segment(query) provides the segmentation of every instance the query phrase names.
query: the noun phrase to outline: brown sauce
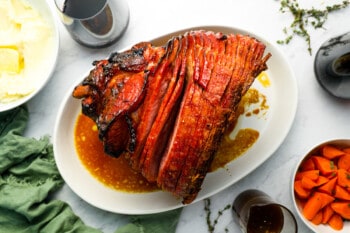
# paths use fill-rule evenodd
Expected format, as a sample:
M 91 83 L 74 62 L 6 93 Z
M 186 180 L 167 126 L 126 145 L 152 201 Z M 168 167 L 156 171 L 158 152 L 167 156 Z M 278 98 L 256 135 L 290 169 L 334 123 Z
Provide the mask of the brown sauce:
M 265 205 L 259 206 L 259 205 L 251 207 L 247 225 L 247 233 L 278 233 L 282 232 L 284 223 L 284 219 L 283 212 L 280 206 L 276 204 L 267 204 L 269 205 Z
M 258 190 L 246 190 L 237 196 L 233 203 L 232 208 L 234 212 L 233 218 L 234 217 L 235 222 L 239 223 L 247 233 L 279 233 L 283 231 L 284 221 L 284 216 L 283 211 L 281 206 L 277 204 L 271 203 L 270 198 L 264 193 Z
M 81 114 L 77 118 L 75 129 L 75 144 L 78 155 L 83 164 L 91 174 L 101 182 L 106 185 L 117 190 L 136 193 L 145 192 L 150 192 L 158 190 L 156 184 L 151 184 L 140 174 L 130 168 L 126 159 L 122 156 L 119 158 L 112 157 L 104 153 L 102 144 L 98 137 L 98 132 L 97 127 L 91 119 Z M 217 154 L 214 159 L 210 168 L 210 172 L 223 167 L 228 163 L 246 152 L 257 140 L 259 136 L 259 132 L 253 129 L 249 128 L 239 130 L 234 139 L 230 138 L 230 134 L 234 128 L 234 124 L 228 130 L 224 137 Z M 238 113 L 247 117 L 254 115 L 262 115 L 267 111 L 268 107 L 266 103 L 266 97 L 253 88 L 250 88 L 247 93 L 242 99 L 238 108 Z

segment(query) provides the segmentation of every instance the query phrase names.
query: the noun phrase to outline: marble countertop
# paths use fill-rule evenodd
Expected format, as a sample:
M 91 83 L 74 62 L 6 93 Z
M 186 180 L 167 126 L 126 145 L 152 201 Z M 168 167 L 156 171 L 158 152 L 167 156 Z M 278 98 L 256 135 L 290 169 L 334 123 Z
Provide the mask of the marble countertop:
M 349 31 L 350 13 L 350 8 L 330 14 L 326 23 L 324 29 L 314 30 L 310 28 L 312 55 L 307 52 L 307 46 L 303 38 L 296 38 L 288 45 L 277 45 L 276 41 L 285 38 L 283 29 L 292 22 L 293 18 L 290 14 L 279 12 L 280 1 L 270 0 L 247 0 L 243 1 L 235 0 L 222 0 L 218 1 L 204 0 L 179 0 L 175 1 L 163 0 L 128 0 L 130 11 L 130 20 L 129 25 L 124 35 L 116 44 L 104 49 L 89 49 L 81 46 L 73 41 L 61 23 L 59 23 L 60 41 L 59 57 L 55 71 L 44 89 L 28 103 L 30 114 L 29 124 L 25 135 L 38 138 L 44 135 L 52 135 L 59 105 L 69 89 L 77 79 L 81 79 L 92 67 L 92 61 L 108 56 L 111 52 L 121 50 L 141 41 L 146 41 L 167 33 L 194 26 L 213 25 L 236 27 L 251 31 L 263 37 L 280 48 L 288 60 L 295 74 L 298 88 L 298 106 L 294 122 L 285 140 L 270 158 L 255 170 L 235 184 L 211 197 L 211 205 L 213 216 L 219 210 L 230 204 L 239 193 L 249 188 L 259 189 L 267 193 L 278 202 L 288 207 L 295 213 L 292 203 L 291 192 L 291 175 L 299 159 L 315 145 L 327 140 L 341 138 L 350 138 L 350 126 L 349 122 L 350 110 L 350 102 L 332 97 L 322 89 L 316 80 L 313 69 L 314 58 L 317 50 L 323 42 L 330 38 Z M 107 232 L 112 232 L 119 226 L 126 222 L 126 216 L 107 212 L 91 206 L 76 195 L 66 185 L 58 192 L 57 197 L 69 203 L 73 209 L 87 224 Z M 204 202 L 200 201 L 185 207 L 181 215 L 177 229 L 177 233 L 188 232 L 207 232 L 206 214 L 204 210 Z M 226 210 L 217 225 L 215 232 L 239 232 L 238 227 L 233 221 L 231 212 Z M 312 4 L 322 7 L 331 2 L 342 2 L 340 1 L 312 1 L 300 0 L 300 5 L 308 7 Z M 299 232 L 310 232 L 298 218 Z

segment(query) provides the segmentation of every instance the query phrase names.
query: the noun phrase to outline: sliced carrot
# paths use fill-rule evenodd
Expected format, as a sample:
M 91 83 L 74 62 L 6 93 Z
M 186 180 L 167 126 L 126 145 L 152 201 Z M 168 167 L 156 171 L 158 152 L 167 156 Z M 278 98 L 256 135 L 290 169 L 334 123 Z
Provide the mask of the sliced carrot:
M 324 157 L 330 159 L 334 159 L 341 156 L 345 154 L 345 152 L 333 146 L 329 145 L 325 145 L 322 149 L 322 153 Z
M 346 148 L 341 149 L 346 153 L 350 154 L 350 147 Z
M 350 201 L 350 193 L 344 188 L 339 185 L 336 185 L 335 188 L 335 193 L 334 197 L 335 197 L 342 200 L 346 200 Z
M 306 189 L 308 189 L 310 190 L 314 188 L 322 185 L 328 182 L 329 180 L 329 179 L 323 176 L 319 176 L 317 180 L 315 180 L 315 181 L 306 176 L 304 176 L 303 178 L 302 176 L 301 182 L 302 186 Z
M 338 168 L 339 169 L 344 169 L 348 171 L 350 171 L 350 152 L 349 154 L 347 153 L 343 155 L 344 156 L 339 157 L 338 164 L 337 162 Z
M 319 211 L 311 221 L 313 223 L 316 225 L 318 225 L 322 223 L 323 215 L 323 211 Z
M 344 223 L 344 222 L 342 218 L 339 214 L 333 214 L 329 220 L 328 223 L 334 230 L 338 230 L 338 231 L 343 229 Z
M 310 190 L 318 185 L 317 184 L 316 182 L 312 180 L 308 177 L 306 177 L 306 176 L 301 179 L 301 184 L 304 189 Z
M 312 220 L 319 211 L 324 207 L 333 201 L 334 201 L 335 198 L 332 196 L 325 193 L 318 192 L 314 192 L 307 201 L 303 209 L 303 214 L 307 220 Z
M 305 199 L 305 198 L 309 197 L 309 196 L 311 192 L 310 190 L 306 190 L 303 186 L 301 180 L 298 180 L 294 182 L 294 190 L 296 194 L 299 198 Z
M 301 163 L 300 167 L 300 171 L 303 171 L 316 170 L 316 167 L 314 162 L 312 158 L 310 158 L 312 157 L 308 158 Z
M 319 176 L 319 177 L 316 181 L 316 186 L 320 186 L 326 183 L 331 179 L 328 178 L 323 176 Z
M 337 177 L 337 170 L 335 170 L 335 171 L 331 173 L 328 175 L 325 176 L 329 179 L 333 179 L 331 178 Z
M 341 186 L 345 188 L 350 188 L 350 172 L 349 172 L 344 169 L 338 169 L 337 176 L 338 176 L 338 180 L 337 183 Z
M 314 161 L 316 166 L 320 171 L 320 173 L 324 175 L 328 175 L 334 172 L 337 168 L 333 161 L 330 160 L 326 158 L 319 156 L 312 156 L 313 160 Z
M 326 206 L 322 209 L 323 213 L 322 218 L 323 216 L 322 220 L 322 223 L 325 224 L 326 224 L 334 213 L 334 210 L 332 209 L 330 204 Z
M 304 177 L 307 177 L 311 179 L 312 180 L 317 180 L 319 176 L 319 172 L 321 171 L 318 170 L 310 170 L 306 171 L 298 172 L 297 171 L 295 179 L 297 180 L 301 180 L 303 176 Z
M 350 203 L 349 201 L 346 201 L 342 202 L 337 202 L 331 203 L 331 205 L 332 209 L 342 217 L 345 219 L 350 220 Z
M 313 154 L 302 162 L 295 177 L 294 184 L 294 191 L 297 198 L 297 202 L 300 207 L 305 218 L 317 225 L 321 224 L 327 224 L 335 230 L 340 230 L 343 228 L 345 220 L 350 220 L 350 147 L 343 148 L 332 145 L 325 145 L 319 150 L 319 154 Z
M 335 186 L 337 182 L 337 177 L 335 177 L 333 178 L 323 185 L 317 188 L 318 191 L 326 193 L 330 195 L 334 195 L 335 191 Z

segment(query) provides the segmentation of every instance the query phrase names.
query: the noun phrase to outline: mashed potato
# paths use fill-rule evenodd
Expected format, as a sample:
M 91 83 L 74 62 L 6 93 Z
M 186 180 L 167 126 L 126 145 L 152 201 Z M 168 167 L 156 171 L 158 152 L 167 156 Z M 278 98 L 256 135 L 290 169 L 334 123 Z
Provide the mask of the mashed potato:
M 7 103 L 16 100 L 33 92 L 39 85 L 43 76 L 47 71 L 48 67 L 47 63 L 49 59 L 46 59 L 52 51 L 54 31 L 37 10 L 32 7 L 28 1 L 24 0 L 0 0 L 0 90 L 0 103 Z

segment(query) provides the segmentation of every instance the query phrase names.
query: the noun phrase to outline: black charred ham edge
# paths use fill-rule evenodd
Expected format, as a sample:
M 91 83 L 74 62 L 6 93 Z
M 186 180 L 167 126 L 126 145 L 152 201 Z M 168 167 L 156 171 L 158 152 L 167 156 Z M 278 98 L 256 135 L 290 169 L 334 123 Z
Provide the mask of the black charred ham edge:
M 73 90 L 73 97 L 82 99 L 82 112 L 95 121 L 98 127 L 100 139 L 103 143 L 105 152 L 115 157 L 124 156 L 130 161 L 130 166 L 141 173 L 148 181 L 157 183 L 159 187 L 182 199 L 183 204 L 189 204 L 196 198 L 226 129 L 236 118 L 235 111 L 242 97 L 248 90 L 259 73 L 267 69 L 266 63 L 271 54 L 264 55 L 265 45 L 253 37 L 239 34 L 226 35 L 209 31 L 195 30 L 172 38 L 163 46 L 156 47 L 147 42 L 136 44 L 129 50 L 119 53 L 114 53 L 107 59 L 94 62 L 94 67 L 88 76 Z

